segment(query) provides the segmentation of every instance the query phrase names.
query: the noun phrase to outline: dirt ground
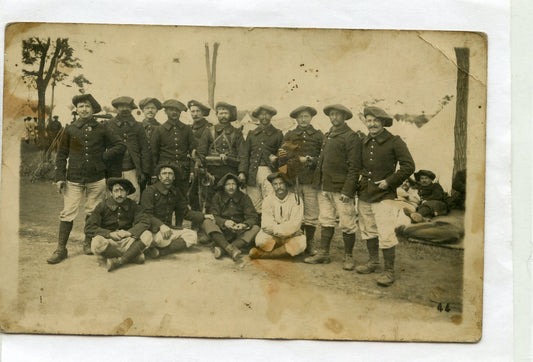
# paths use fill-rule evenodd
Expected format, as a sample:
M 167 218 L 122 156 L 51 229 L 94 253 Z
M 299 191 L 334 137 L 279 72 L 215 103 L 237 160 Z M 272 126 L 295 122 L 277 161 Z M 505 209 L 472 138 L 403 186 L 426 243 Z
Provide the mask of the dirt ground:
M 397 282 L 389 288 L 378 287 L 375 282 L 376 275 L 364 275 L 342 270 L 342 241 L 337 231 L 331 249 L 332 263 L 325 265 L 310 265 L 303 263 L 303 259 L 251 261 L 247 256 L 239 266 L 227 258 L 215 261 L 209 248 L 200 246 L 178 255 L 171 255 L 155 261 L 148 259 L 144 265 L 130 265 L 110 273 L 92 256 L 82 255 L 83 215 L 77 217 L 68 245 L 69 258 L 57 265 L 48 265 L 45 260 L 55 250 L 59 215 L 63 203 L 51 182 L 30 183 L 23 180 L 20 191 L 19 300 L 13 320 L 12 329 L 30 332 L 151 335 L 263 337 L 347 339 L 377 336 L 387 339 L 402 338 L 401 321 L 408 321 L 411 327 L 423 322 L 444 323 L 461 323 L 463 251 L 459 249 L 447 249 L 402 241 L 397 248 L 396 268 Z M 366 248 L 359 239 L 353 252 L 357 265 L 367 261 Z M 385 318 L 392 323 L 374 323 Z

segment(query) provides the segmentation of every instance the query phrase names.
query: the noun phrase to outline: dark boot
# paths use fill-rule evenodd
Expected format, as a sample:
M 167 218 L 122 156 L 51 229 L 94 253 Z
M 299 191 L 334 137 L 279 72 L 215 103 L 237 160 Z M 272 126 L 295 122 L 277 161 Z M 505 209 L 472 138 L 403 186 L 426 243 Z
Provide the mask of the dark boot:
M 110 272 L 124 265 L 134 261 L 142 252 L 145 246 L 140 240 L 135 240 L 126 252 L 120 257 L 116 258 L 112 258 L 107 260 L 108 272 Z
M 181 238 L 180 238 L 173 240 L 169 245 L 163 248 L 159 249 L 159 256 L 164 256 L 181 251 L 186 249 L 186 245 L 185 241 Z
M 369 260 L 365 265 L 361 265 L 356 268 L 356 272 L 360 274 L 369 274 L 375 272 L 379 267 L 379 242 L 378 238 L 373 238 L 371 239 L 367 239 L 366 244 L 367 242 L 367 247 L 369 255 Z
M 384 266 L 384 271 L 381 275 L 377 280 L 378 285 L 387 287 L 393 284 L 395 280 L 394 275 L 395 250 L 395 247 L 386 249 L 382 249 L 384 260 L 385 268 Z
M 272 259 L 285 257 L 290 255 L 287 251 L 284 245 L 275 249 L 270 252 L 267 252 L 259 248 L 253 248 L 250 250 L 249 257 L 252 259 Z
M 345 252 L 345 254 L 343 262 L 343 269 L 346 270 L 353 270 L 355 266 L 355 263 L 353 259 L 353 250 L 355 243 L 355 233 L 350 234 L 344 233 L 343 232 L 343 237 Z
M 314 244 L 314 236 L 316 229 L 316 227 L 312 225 L 303 225 L 303 227 L 306 237 L 306 245 L 305 254 L 308 256 L 312 256 L 316 255 L 318 251 L 315 249 Z
M 93 253 L 91 249 L 91 243 L 92 237 L 88 235 L 85 235 L 85 238 L 83 244 L 83 251 L 85 255 L 93 255 Z
M 239 250 L 241 250 L 247 246 L 248 244 L 245 240 L 241 239 L 236 239 L 230 244 L 232 245 Z
M 104 250 L 100 255 L 108 259 L 113 258 L 117 258 L 121 256 L 122 254 L 114 244 L 109 243 Z
M 321 236 L 320 249 L 318 253 L 314 256 L 305 258 L 304 261 L 306 263 L 313 264 L 326 263 L 330 263 L 329 253 L 329 249 L 330 245 L 334 232 L 334 227 L 322 227 L 321 232 Z
M 225 249 L 226 252 L 230 255 L 234 262 L 235 261 L 239 261 L 242 255 L 241 256 L 241 251 L 231 244 L 228 244 L 228 245 Z
M 66 247 L 67 242 L 71 231 L 73 226 L 73 222 L 60 221 L 58 237 L 58 244 L 57 248 L 54 252 L 51 257 L 47 259 L 47 263 L 52 264 L 56 264 L 60 262 L 68 257 L 68 253 Z
M 224 251 L 228 251 L 227 250 L 230 245 L 227 241 L 223 234 L 219 232 L 214 232 L 210 233 L 210 235 L 211 239 L 215 242 L 214 253 L 215 259 L 219 259 L 224 255 Z

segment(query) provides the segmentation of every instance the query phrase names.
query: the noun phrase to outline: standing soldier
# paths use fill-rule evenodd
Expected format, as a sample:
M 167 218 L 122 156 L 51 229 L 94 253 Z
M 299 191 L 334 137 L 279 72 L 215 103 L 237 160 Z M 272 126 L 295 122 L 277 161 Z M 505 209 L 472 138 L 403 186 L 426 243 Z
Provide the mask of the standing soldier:
M 51 152 L 55 152 L 57 150 L 59 142 L 58 141 L 58 135 L 61 131 L 63 127 L 62 126 L 60 122 L 58 120 L 58 116 L 56 115 L 51 119 L 50 119 L 46 127 L 46 131 L 48 142 L 48 148 Z
M 283 142 L 283 136 L 282 132 L 271 124 L 271 118 L 278 113 L 273 107 L 266 105 L 261 105 L 253 111 L 252 116 L 259 119 L 260 124 L 254 130 L 250 131 L 245 142 L 244 159 L 244 164 L 247 182 L 247 192 L 252 200 L 256 211 L 261 214 L 262 206 L 262 202 L 265 197 L 273 193 L 272 185 L 267 181 L 267 177 L 275 170 L 274 163 L 277 159 L 278 152 Z
M 168 118 L 166 122 L 153 131 L 150 142 L 152 150 L 153 162 L 154 167 L 163 164 L 170 164 L 174 166 L 178 173 L 175 177 L 177 186 L 182 190 L 187 190 L 194 176 L 190 158 L 192 154 L 195 144 L 194 138 L 191 127 L 183 123 L 179 120 L 181 112 L 186 111 L 185 105 L 177 100 L 171 99 L 164 102 L 162 105 Z M 181 225 L 182 220 L 176 220 L 177 225 Z M 155 180 L 158 175 L 154 175 Z
M 162 109 L 162 104 L 157 98 L 143 98 L 139 103 L 139 106 L 145 117 L 142 123 L 144 129 L 148 140 L 150 142 L 153 131 L 161 125 L 155 118 L 158 111 Z
M 131 113 L 132 110 L 137 108 L 132 98 L 125 96 L 114 99 L 111 103 L 117 111 L 117 116 L 108 122 L 108 128 L 127 146 L 121 163 L 116 166 L 122 170 L 122 178 L 129 180 L 133 185 L 135 190 L 132 194 L 127 196 L 137 203 L 140 203 L 140 185 L 145 183 L 152 173 L 152 157 L 149 144 L 143 126 L 135 120 Z
M 200 203 L 198 179 L 202 163 L 197 151 L 199 143 L 203 136 L 209 132 L 209 128 L 213 126 L 210 122 L 205 119 L 210 113 L 210 108 L 195 100 L 190 100 L 187 104 L 193 120 L 192 128 L 195 142 L 193 156 L 195 167 L 195 175 L 189 196 L 190 204 L 192 210 L 201 211 L 203 205 Z
M 80 202 L 84 195 L 86 196 L 85 207 L 86 216 L 90 215 L 99 202 L 104 199 L 106 190 L 106 171 L 113 162 L 121 159 L 126 147 L 121 140 L 110 132 L 107 126 L 98 123 L 92 115 L 101 111 L 101 107 L 91 94 L 75 95 L 72 102 L 77 109 L 78 119 L 66 127 L 59 148 L 56 158 L 55 175 L 57 190 L 63 195 L 64 207 L 60 214 L 60 222 L 58 240 L 58 246 L 51 257 L 46 260 L 50 264 L 56 264 L 68 257 L 66 246 L 73 225 L 73 221 L 77 216 Z M 90 237 L 86 237 L 83 245 L 85 254 L 90 254 Z M 120 171 L 110 169 L 108 175 L 120 177 Z
M 344 270 L 353 270 L 354 264 L 352 255 L 357 227 L 355 206 L 354 199 L 359 172 L 361 141 L 357 135 L 345 122 L 353 117 L 351 110 L 342 105 L 336 104 L 324 107 L 324 112 L 330 119 L 332 126 L 326 134 L 326 138 L 321 151 L 314 177 L 314 185 L 320 190 L 318 196 L 319 210 L 319 221 L 321 225 L 321 239 L 319 252 L 314 256 L 306 258 L 304 262 L 313 264 L 330 262 L 329 251 L 331 240 L 335 231 L 336 215 L 338 215 L 342 232 L 345 252 L 343 266 Z
M 394 230 L 397 225 L 389 216 L 397 214 L 395 208 L 396 190 L 415 170 L 414 162 L 404 141 L 398 136 L 394 136 L 384 128 L 392 126 L 392 118 L 383 110 L 377 107 L 366 107 L 364 110 L 365 124 L 370 132 L 363 141 L 362 150 L 362 176 L 360 184 L 358 206 L 362 238 L 366 240 L 369 257 L 368 263 L 357 267 L 356 271 L 361 274 L 367 274 L 375 272 L 379 266 L 379 249 L 382 249 L 385 267 L 383 273 L 377 280 L 377 284 L 381 286 L 389 286 L 393 284 L 394 280 L 395 247 L 398 243 Z M 400 168 L 396 171 L 398 163 Z
M 198 154 L 202 162 L 208 173 L 214 177 L 211 183 L 208 199 L 215 194 L 215 186 L 222 177 L 228 173 L 238 174 L 240 180 L 244 179 L 244 165 L 243 161 L 244 143 L 244 139 L 241 131 L 230 124 L 237 119 L 237 107 L 224 102 L 218 102 L 215 107 L 216 114 L 218 119 L 218 124 L 211 127 L 203 135 L 198 146 Z
M 307 106 L 302 106 L 297 108 L 290 113 L 290 117 L 297 120 L 298 125 L 295 129 L 290 131 L 285 135 L 283 147 L 282 148 L 284 152 L 280 152 L 280 163 L 283 163 L 282 159 L 287 158 L 288 176 L 291 178 L 295 177 L 297 182 L 298 187 L 303 199 L 304 213 L 303 227 L 306 237 L 306 255 L 311 256 L 316 254 L 313 244 L 314 235 L 318 222 L 319 209 L 318 202 L 318 190 L 312 185 L 314 171 L 316 167 L 321 148 L 324 141 L 324 135 L 320 130 L 316 130 L 311 124 L 311 120 L 317 113 L 315 108 Z M 284 150 L 289 147 L 289 151 Z M 292 156 L 289 154 L 292 150 Z

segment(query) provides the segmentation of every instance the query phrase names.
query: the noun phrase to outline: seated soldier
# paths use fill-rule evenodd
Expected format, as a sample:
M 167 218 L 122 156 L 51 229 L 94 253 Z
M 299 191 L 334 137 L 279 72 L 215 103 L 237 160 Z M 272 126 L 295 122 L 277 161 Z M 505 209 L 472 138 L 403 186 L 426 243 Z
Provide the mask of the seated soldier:
M 253 259 L 260 258 L 278 258 L 286 256 L 295 256 L 303 252 L 306 247 L 306 238 L 301 230 L 301 226 L 303 219 L 303 205 L 297 195 L 289 190 L 289 181 L 286 175 L 279 172 L 268 175 L 267 180 L 271 183 L 275 193 L 270 195 L 264 199 L 262 207 L 262 214 L 261 229 L 257 235 L 255 241 L 257 248 L 251 248 L 249 255 Z
M 396 189 L 397 196 L 396 200 L 404 202 L 406 208 L 408 208 L 411 212 L 415 212 L 420 203 L 420 196 L 418 195 L 418 191 L 416 187 L 416 183 L 413 179 L 409 178 L 403 182 L 401 186 Z
M 185 249 L 197 243 L 197 235 L 195 231 L 183 228 L 178 228 L 172 225 L 173 214 L 177 220 L 178 215 L 199 225 L 206 221 L 210 224 L 214 224 L 214 219 L 212 215 L 205 215 L 200 212 L 191 210 L 187 204 L 186 199 L 181 190 L 176 187 L 174 183 L 178 172 L 173 165 L 167 164 L 163 164 L 157 167 L 156 174 L 159 180 L 146 188 L 141 198 L 141 205 L 146 213 L 151 217 L 151 230 L 153 237 L 152 247 L 147 252 L 147 256 L 151 258 L 155 258 L 177 252 Z
M 216 224 L 214 229 L 206 230 L 211 236 L 216 245 L 214 249 L 215 258 L 219 259 L 225 251 L 232 256 L 252 242 L 260 229 L 257 223 L 257 214 L 250 197 L 239 190 L 240 182 L 237 175 L 230 173 L 226 173 L 219 181 L 217 186 L 219 190 L 211 201 L 209 212 L 214 216 Z
M 416 181 L 419 183 L 418 194 L 420 198 L 420 205 L 417 207 L 416 212 L 411 212 L 407 210 L 404 210 L 414 223 L 424 221 L 424 218 L 431 218 L 440 215 L 446 215 L 448 212 L 448 208 L 445 202 L 446 194 L 439 183 L 434 183 L 436 176 L 432 171 L 426 170 L 420 170 L 414 174 Z
M 129 180 L 118 178 L 108 178 L 107 186 L 112 196 L 99 203 L 87 219 L 84 232 L 91 238 L 91 250 L 96 255 L 106 258 L 109 272 L 131 262 L 144 263 L 144 256 L 142 252 L 152 241 L 151 234 L 147 231 L 150 226 L 149 218 L 136 203 L 136 202 L 126 197 L 136 191 L 133 185 Z

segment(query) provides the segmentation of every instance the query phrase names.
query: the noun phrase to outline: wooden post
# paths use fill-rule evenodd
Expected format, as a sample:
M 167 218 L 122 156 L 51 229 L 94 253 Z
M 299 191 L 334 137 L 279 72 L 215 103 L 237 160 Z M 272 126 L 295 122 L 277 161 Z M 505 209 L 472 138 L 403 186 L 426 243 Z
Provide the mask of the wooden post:
M 213 57 L 211 62 L 210 55 L 209 44 L 205 42 L 205 56 L 206 68 L 208 84 L 208 102 L 211 108 L 214 108 L 214 99 L 216 83 L 216 65 L 218 50 L 220 44 L 215 41 L 213 49 Z

